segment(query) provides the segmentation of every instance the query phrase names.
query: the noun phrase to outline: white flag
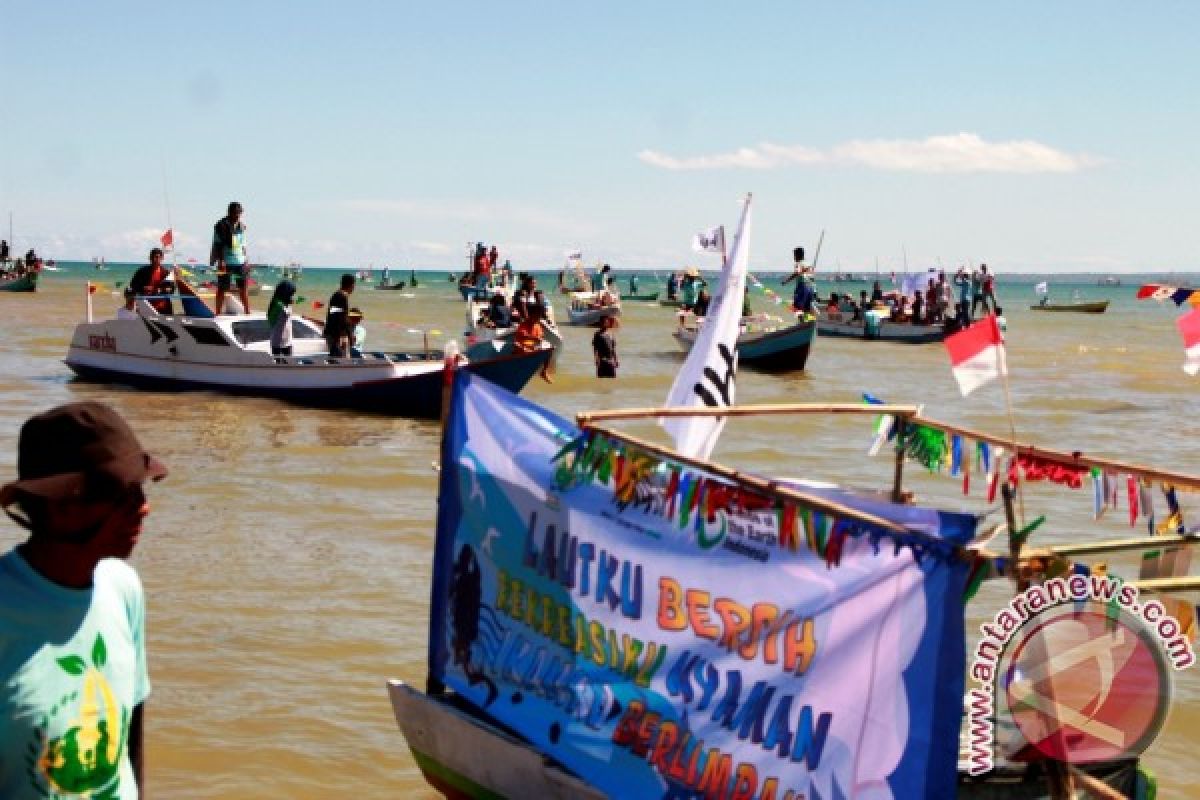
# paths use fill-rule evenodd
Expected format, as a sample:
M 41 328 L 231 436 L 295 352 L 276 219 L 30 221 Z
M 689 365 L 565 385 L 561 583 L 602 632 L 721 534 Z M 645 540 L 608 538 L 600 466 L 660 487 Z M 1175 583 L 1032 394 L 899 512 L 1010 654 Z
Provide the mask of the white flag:
M 725 243 L 724 236 L 724 226 L 718 226 L 711 229 L 697 233 L 694 237 L 692 247 L 695 252 L 715 252 L 719 253 L 724 252 Z
M 667 397 L 668 407 L 705 406 L 732 406 L 735 402 L 735 382 L 737 362 L 736 346 L 747 272 L 751 196 L 747 195 L 731 254 L 722 272 L 720 284 L 712 299 L 702 328 Z M 661 424 L 674 439 L 676 448 L 681 454 L 707 459 L 712 451 L 726 420 L 719 417 L 679 417 L 661 420 Z

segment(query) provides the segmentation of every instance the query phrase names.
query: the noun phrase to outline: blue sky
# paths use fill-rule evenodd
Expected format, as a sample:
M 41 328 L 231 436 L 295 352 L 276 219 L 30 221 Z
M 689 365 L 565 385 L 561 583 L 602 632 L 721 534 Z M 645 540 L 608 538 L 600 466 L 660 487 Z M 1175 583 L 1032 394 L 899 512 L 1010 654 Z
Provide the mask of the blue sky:
M 232 198 L 245 204 L 252 261 L 460 268 L 467 240 L 494 242 L 519 268 L 559 266 L 567 249 L 622 267 L 712 266 L 689 250 L 694 231 L 735 220 L 741 195 L 756 194 L 751 266 L 784 267 L 797 243 L 811 248 L 825 229 L 821 266 L 851 270 L 910 267 L 985 261 L 1002 272 L 1194 270 L 1200 198 L 1199 5 L 1192 3 L 633 3 L 106 3 L 69 5 L 0 0 L 5 36 L 0 75 L 6 122 L 0 134 L 0 211 L 13 211 L 17 247 L 64 259 L 141 259 L 167 224 L 167 200 L 182 255 L 205 259 L 212 224 Z

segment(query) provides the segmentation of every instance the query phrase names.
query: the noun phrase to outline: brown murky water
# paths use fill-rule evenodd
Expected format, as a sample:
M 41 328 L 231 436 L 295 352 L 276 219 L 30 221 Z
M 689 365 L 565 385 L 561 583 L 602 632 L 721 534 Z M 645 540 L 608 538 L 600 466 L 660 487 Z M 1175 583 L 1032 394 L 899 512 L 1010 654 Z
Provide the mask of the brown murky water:
M 84 273 L 50 275 L 36 295 L 0 295 L 3 341 L 0 347 L 0 477 L 14 474 L 16 432 L 27 415 L 61 402 L 93 398 L 111 403 L 132 420 L 144 442 L 172 466 L 171 478 L 152 490 L 153 513 L 134 559 L 149 593 L 148 641 L 153 693 L 148 704 L 148 775 L 153 796 L 176 798 L 325 798 L 353 792 L 360 797 L 431 797 L 395 725 L 383 682 L 392 676 L 423 684 L 438 433 L 433 423 L 291 407 L 272 401 L 203 394 L 160 394 L 75 382 L 61 361 L 73 326 L 82 314 Z M 1132 300 L 1132 289 L 1088 288 L 1088 298 L 1112 297 L 1115 304 L 1102 316 L 1032 314 L 1013 298 L 1008 308 L 1010 360 L 1020 438 L 1200 474 L 1200 456 L 1191 433 L 1199 384 L 1181 372 L 1182 350 L 1169 310 Z M 743 372 L 738 389 L 741 402 L 854 401 L 866 390 L 895 402 L 925 403 L 929 415 L 1000 433 L 1006 430 L 1001 390 L 987 387 L 965 402 L 957 393 L 941 346 L 911 347 L 818 339 L 805 373 L 783 377 Z M 672 312 L 653 306 L 628 306 L 618 338 L 622 359 L 620 378 L 603 384 L 591 377 L 590 331 L 566 329 L 567 350 L 554 385 L 531 384 L 526 395 L 567 415 L 586 408 L 659 405 L 680 362 L 671 336 Z M 867 421 L 790 419 L 730 423 L 716 459 L 769 472 L 867 485 L 888 484 L 892 460 L 866 458 Z M 423 338 L 408 329 L 436 328 L 433 345 L 462 328 L 463 306 L 442 275 L 412 292 L 358 292 L 372 347 L 412 346 Z M 1200 777 L 1190 762 L 1200 742 L 1200 671 L 1180 674 L 1169 724 L 1147 756 L 1166 797 L 1200 797 Z M 1091 522 L 1089 492 L 1030 487 L 1025 500 L 1030 513 L 1049 514 L 1042 542 L 1134 535 L 1115 519 Z M 979 509 L 982 497 L 961 498 L 956 481 L 910 469 L 910 483 L 925 499 Z M 974 625 L 993 613 L 1010 591 L 998 581 L 986 587 L 967 613 Z M 333 283 L 306 275 L 301 291 L 324 300 Z M 0 531 L 0 548 L 20 540 L 11 524 Z M 1200 495 L 1183 495 L 1185 511 L 1200 515 Z M 98 310 L 117 305 L 106 288 L 96 298 Z M 1132 558 L 1112 559 L 1130 575 Z

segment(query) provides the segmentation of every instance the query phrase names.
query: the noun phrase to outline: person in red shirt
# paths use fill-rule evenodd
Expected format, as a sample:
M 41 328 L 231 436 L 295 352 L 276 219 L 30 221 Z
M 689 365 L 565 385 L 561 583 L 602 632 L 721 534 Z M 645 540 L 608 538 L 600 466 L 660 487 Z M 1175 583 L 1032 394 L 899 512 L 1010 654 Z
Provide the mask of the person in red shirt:
M 170 271 L 163 265 L 164 251 L 159 248 L 155 248 L 150 251 L 150 263 L 138 269 L 130 280 L 130 287 L 136 296 L 172 295 L 175 290 L 175 283 Z M 161 314 L 172 314 L 171 302 L 166 299 L 155 299 L 149 301 L 152 307 Z

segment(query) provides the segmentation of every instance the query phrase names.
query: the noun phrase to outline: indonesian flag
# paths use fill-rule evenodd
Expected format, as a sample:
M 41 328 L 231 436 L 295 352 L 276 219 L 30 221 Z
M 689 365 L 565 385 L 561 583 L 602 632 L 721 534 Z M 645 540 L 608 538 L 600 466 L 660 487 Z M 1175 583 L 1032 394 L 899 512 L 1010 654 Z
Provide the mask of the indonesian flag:
M 1185 349 L 1185 361 L 1183 368 L 1186 373 L 1193 376 L 1200 372 L 1200 308 L 1197 308 L 1178 318 L 1176 323 L 1183 338 Z
M 995 315 L 990 315 L 963 330 L 945 338 L 944 342 L 949 353 L 955 378 L 964 397 L 983 385 L 1007 373 L 1003 343 Z
M 696 252 L 715 252 L 719 253 L 724 252 L 725 247 L 724 226 L 719 226 L 697 233 L 693 238 L 692 249 Z
M 170 248 L 173 244 L 173 229 L 168 229 L 160 238 L 162 246 L 165 248 Z

